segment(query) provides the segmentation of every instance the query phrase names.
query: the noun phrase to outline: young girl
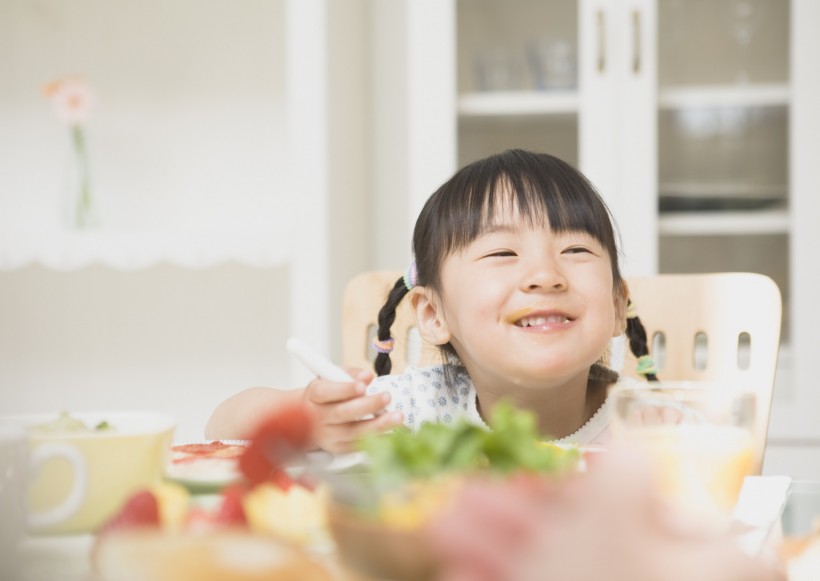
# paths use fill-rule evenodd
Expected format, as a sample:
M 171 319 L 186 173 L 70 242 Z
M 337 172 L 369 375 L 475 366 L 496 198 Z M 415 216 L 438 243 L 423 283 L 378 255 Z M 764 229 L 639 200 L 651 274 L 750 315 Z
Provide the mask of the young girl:
M 646 356 L 646 337 L 637 319 L 627 320 L 628 289 L 619 271 L 615 236 L 608 209 L 589 181 L 570 165 L 552 156 L 512 149 L 465 166 L 435 192 L 423 207 L 414 230 L 413 247 L 415 262 L 393 288 L 379 316 L 376 369 L 380 377 L 360 371 L 352 384 L 315 379 L 304 390 L 282 391 L 255 387 L 233 396 L 216 408 L 205 431 L 209 438 L 244 438 L 256 419 L 286 399 L 303 398 L 316 413 L 321 426 L 316 435 L 316 446 L 335 452 L 349 451 L 362 433 L 387 430 L 403 423 L 414 429 L 424 422 L 452 422 L 461 416 L 481 426 L 502 398 L 536 413 L 541 432 L 559 441 L 601 445 L 608 440 L 607 391 L 619 376 L 605 364 L 610 340 L 626 331 L 637 356 Z M 422 339 L 443 349 L 442 365 L 406 369 L 401 375 L 392 375 L 389 355 L 393 342 L 389 333 L 398 303 L 409 300 Z

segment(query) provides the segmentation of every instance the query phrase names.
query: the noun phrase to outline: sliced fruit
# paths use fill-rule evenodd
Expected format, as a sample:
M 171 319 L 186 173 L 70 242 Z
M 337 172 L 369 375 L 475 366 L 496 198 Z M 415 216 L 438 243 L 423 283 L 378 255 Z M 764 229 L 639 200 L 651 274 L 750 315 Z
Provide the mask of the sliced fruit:
M 322 543 L 328 536 L 325 507 L 327 500 L 327 490 L 321 486 L 313 492 L 299 485 L 292 486 L 286 491 L 273 484 L 267 483 L 254 487 L 244 498 L 243 504 L 250 528 L 256 532 L 271 534 L 302 544 Z
M 187 519 L 187 514 L 189 509 L 190 495 L 186 488 L 176 483 L 168 482 L 161 482 L 150 489 L 157 499 L 158 504 L 160 524 L 169 530 L 175 531 L 183 528 Z

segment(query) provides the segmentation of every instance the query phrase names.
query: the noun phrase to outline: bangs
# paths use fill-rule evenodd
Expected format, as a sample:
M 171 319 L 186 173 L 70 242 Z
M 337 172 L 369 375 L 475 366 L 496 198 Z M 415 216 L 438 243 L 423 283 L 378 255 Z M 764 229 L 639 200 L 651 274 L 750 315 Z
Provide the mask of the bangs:
M 592 185 L 569 165 L 549 156 L 540 157 L 534 164 L 529 156 L 521 158 L 511 155 L 511 159 L 503 159 L 489 167 L 476 168 L 472 173 L 469 165 L 459 179 L 462 183 L 454 184 L 454 194 L 439 209 L 439 217 L 442 222 L 439 232 L 446 233 L 441 243 L 445 255 L 464 249 L 477 238 L 494 226 L 508 221 L 513 214 L 524 223 L 537 228 L 548 228 L 559 233 L 571 231 L 588 233 L 613 255 L 616 247 L 608 209 Z

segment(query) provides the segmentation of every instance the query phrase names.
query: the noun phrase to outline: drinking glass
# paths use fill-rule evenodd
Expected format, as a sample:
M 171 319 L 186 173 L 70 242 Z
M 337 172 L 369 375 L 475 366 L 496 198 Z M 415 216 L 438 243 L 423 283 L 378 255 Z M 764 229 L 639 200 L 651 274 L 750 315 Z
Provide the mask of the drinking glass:
M 721 526 L 728 525 L 745 477 L 753 472 L 755 457 L 755 424 L 756 402 L 754 393 L 712 383 L 692 382 L 663 383 L 617 388 L 612 394 L 612 428 L 615 439 L 625 440 L 646 453 L 652 464 L 658 490 L 674 504 L 705 521 Z
M 753 38 L 760 25 L 766 23 L 761 16 L 763 5 L 763 0 L 727 0 L 726 5 L 728 13 L 731 35 L 737 51 L 737 63 L 736 82 L 743 84 L 748 83 L 750 78 L 751 53 Z

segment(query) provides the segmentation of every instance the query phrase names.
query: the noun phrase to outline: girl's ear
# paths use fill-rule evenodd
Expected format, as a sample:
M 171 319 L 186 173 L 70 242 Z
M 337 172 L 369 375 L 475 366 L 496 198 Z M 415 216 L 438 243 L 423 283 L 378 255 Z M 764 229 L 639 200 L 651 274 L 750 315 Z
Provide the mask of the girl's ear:
M 627 307 L 629 293 L 626 281 L 622 279 L 619 287 L 614 290 L 615 323 L 613 331 L 613 338 L 621 335 L 626 331 L 627 325 L 626 319 Z
M 443 345 L 449 342 L 451 335 L 440 304 L 434 292 L 427 287 L 414 287 L 409 297 L 411 307 L 413 311 L 419 333 L 423 340 L 434 345 Z

